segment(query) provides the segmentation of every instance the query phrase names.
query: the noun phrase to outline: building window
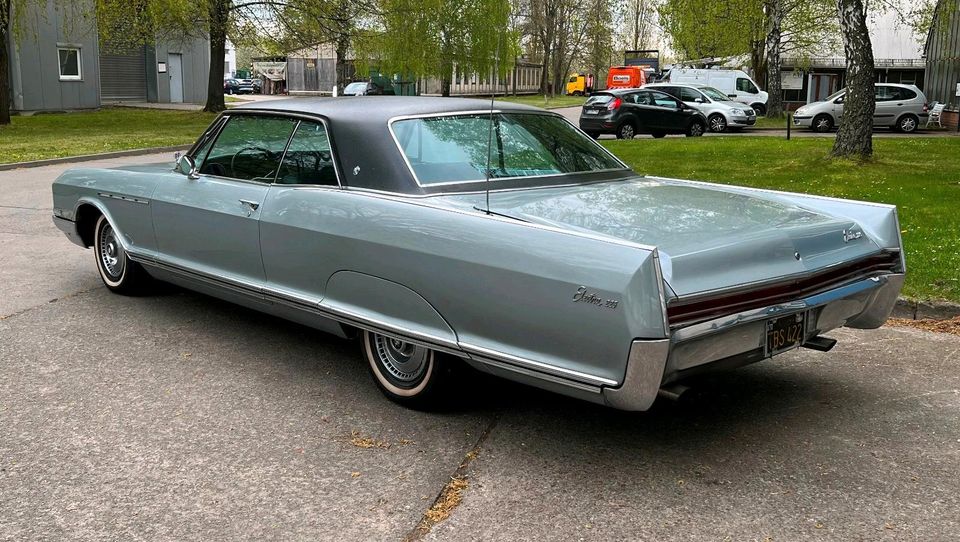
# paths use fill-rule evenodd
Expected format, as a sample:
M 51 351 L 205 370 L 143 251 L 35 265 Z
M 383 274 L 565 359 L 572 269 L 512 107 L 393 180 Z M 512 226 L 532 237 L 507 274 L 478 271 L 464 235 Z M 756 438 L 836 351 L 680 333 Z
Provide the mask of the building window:
M 59 72 L 60 80 L 81 80 L 80 55 L 80 48 L 58 48 L 59 64 Z

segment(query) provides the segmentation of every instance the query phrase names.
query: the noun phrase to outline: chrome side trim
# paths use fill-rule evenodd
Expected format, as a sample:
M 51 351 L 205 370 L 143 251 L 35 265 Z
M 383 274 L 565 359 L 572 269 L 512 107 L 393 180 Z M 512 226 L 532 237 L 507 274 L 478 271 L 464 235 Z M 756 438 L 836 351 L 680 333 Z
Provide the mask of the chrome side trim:
M 98 192 L 98 196 L 113 199 L 121 200 L 139 204 L 148 205 L 151 201 L 135 197 L 101 192 Z
M 655 278 L 657 282 L 658 294 L 661 307 L 661 311 L 664 333 L 666 337 L 670 337 L 670 327 L 668 318 L 666 292 L 665 291 L 665 283 L 662 272 L 661 264 L 659 256 L 659 250 L 655 247 L 652 254 L 654 260 Z
M 742 312 L 710 320 L 674 330 L 672 338 L 674 342 L 688 341 L 702 336 L 720 333 L 726 330 L 743 324 L 800 311 L 824 305 L 840 299 L 852 296 L 862 292 L 879 288 L 888 282 L 888 274 L 855 282 L 818 294 L 813 295 L 806 298 Z
M 613 380 L 546 364 L 525 358 L 470 344 L 460 341 L 460 347 L 469 354 L 510 364 L 528 368 L 533 370 L 583 382 L 597 386 L 618 386 L 618 382 Z
M 669 354 L 671 344 L 670 339 L 660 339 L 656 340 L 636 340 L 632 342 L 628 358 L 627 367 L 623 383 L 619 388 L 604 388 L 602 391 L 605 404 L 614 408 L 630 411 L 641 411 L 649 409 L 657 398 Z

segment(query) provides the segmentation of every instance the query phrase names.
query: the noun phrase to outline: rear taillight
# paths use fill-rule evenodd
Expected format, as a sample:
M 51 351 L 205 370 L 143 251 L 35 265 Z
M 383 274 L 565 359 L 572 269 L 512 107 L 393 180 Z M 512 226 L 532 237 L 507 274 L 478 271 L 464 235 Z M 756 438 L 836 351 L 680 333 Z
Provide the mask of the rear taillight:
M 923 106 L 922 111 L 926 113 L 927 112 L 929 111 L 929 104 L 925 103 Z
M 622 103 L 622 102 L 621 98 L 617 97 L 607 106 L 607 109 L 611 111 L 619 109 Z

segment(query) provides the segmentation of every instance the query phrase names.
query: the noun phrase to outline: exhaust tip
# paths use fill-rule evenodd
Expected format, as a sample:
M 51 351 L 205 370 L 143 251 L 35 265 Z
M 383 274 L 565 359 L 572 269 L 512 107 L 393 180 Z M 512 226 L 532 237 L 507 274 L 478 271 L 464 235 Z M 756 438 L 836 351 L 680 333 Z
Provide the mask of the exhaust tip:
M 809 339 L 800 346 L 822 352 L 829 352 L 837 343 L 838 340 L 822 336 L 817 336 Z
M 687 392 L 690 388 L 686 386 L 678 384 L 674 384 L 659 388 L 658 397 L 669 400 L 673 402 L 678 402 L 686 391 Z

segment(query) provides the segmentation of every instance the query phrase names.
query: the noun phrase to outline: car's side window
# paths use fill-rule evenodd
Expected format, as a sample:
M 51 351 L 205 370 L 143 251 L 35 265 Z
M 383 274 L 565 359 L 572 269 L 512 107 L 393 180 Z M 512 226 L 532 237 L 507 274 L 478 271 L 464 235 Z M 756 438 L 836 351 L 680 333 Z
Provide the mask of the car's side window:
M 749 79 L 743 78 L 737 78 L 736 83 L 736 87 L 738 91 L 754 94 L 758 93 L 758 90 L 755 86 Z
M 328 185 L 337 186 L 338 182 L 331 152 L 329 138 L 324 125 L 319 122 L 301 121 L 296 130 L 284 156 L 276 182 L 282 184 Z
M 654 105 L 661 107 L 673 109 L 677 108 L 678 104 L 676 99 L 666 94 L 659 92 L 652 92 L 650 97 L 652 100 Z
M 200 168 L 200 173 L 239 179 L 267 182 L 273 181 L 276 176 L 281 157 L 295 125 L 295 120 L 282 117 L 243 115 L 234 115 L 229 119 L 217 138 Z
M 681 88 L 681 94 L 680 99 L 685 102 L 695 102 L 697 98 L 702 98 L 701 94 L 697 91 L 689 88 Z
M 877 86 L 875 89 L 875 101 L 879 102 L 890 101 L 896 99 L 896 98 L 890 87 L 881 86 Z

